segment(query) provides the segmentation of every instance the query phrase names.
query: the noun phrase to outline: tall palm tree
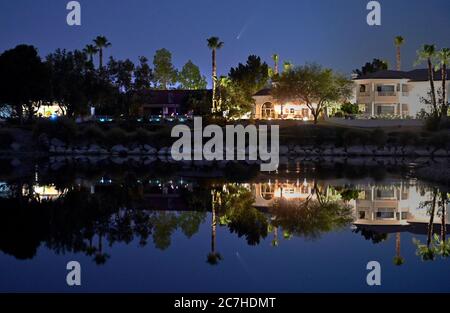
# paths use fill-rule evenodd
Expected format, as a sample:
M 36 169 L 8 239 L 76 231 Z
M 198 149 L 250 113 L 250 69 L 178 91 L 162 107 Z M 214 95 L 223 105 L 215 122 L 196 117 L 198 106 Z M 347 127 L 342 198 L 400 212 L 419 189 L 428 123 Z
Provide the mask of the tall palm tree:
M 397 71 L 401 71 L 401 47 L 404 43 L 405 41 L 403 37 L 401 36 L 397 36 L 396 38 L 395 36 L 394 42 L 396 49 L 396 55 L 397 67 Z
M 428 74 L 430 83 L 431 93 L 431 100 L 434 112 L 435 116 L 439 114 L 439 110 L 437 105 L 434 78 L 434 74 L 433 59 L 436 55 L 436 46 L 434 45 L 424 45 L 421 50 L 418 51 L 418 58 L 416 64 L 419 64 L 425 61 L 427 62 L 428 68 Z
M 274 62 L 274 75 L 278 75 L 279 73 L 279 56 L 278 54 L 274 54 L 273 53 L 272 58 Z
M 443 48 L 437 54 L 440 64 L 442 83 L 442 96 L 441 111 L 441 115 L 442 117 L 446 117 L 448 112 L 448 107 L 447 94 L 448 94 L 446 89 L 447 81 L 447 69 L 450 63 L 450 48 Z
M 215 112 L 217 111 L 217 94 L 216 96 L 217 90 L 217 72 L 216 55 L 216 51 L 222 48 L 224 44 L 218 37 L 211 37 L 207 39 L 207 43 L 208 47 L 212 52 L 212 81 L 213 85 L 212 90 L 213 95 L 212 96 L 212 111 Z
M 99 50 L 95 45 L 89 44 L 83 49 L 83 51 L 89 58 L 89 60 L 92 64 L 93 62 L 93 56 L 97 54 L 99 51 Z
M 105 36 L 97 36 L 94 40 L 95 45 L 98 50 L 99 54 L 99 68 L 102 69 L 103 67 L 103 50 L 111 46 L 111 44 Z

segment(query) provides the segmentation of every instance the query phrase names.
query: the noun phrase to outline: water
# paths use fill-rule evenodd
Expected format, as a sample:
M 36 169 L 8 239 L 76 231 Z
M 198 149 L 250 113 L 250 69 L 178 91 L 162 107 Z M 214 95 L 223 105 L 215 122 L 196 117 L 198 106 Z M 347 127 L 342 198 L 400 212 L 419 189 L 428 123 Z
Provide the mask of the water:
M 278 173 L 259 174 L 251 165 L 241 164 L 195 168 L 162 162 L 145 165 L 129 162 L 125 164 L 102 163 L 93 165 L 72 161 L 27 160 L 9 167 L 9 160 L 4 160 L 0 176 L 0 292 L 324 292 L 437 292 L 450 291 L 450 260 L 443 257 L 438 245 L 441 238 L 442 207 L 448 224 L 447 189 L 417 179 L 414 174 L 414 166 L 408 163 L 346 165 L 339 162 L 295 162 L 282 167 Z M 74 288 L 66 285 L 66 264 L 73 260 L 80 262 L 82 270 L 82 286 Z M 381 266 L 381 286 L 369 287 L 366 282 L 368 261 L 378 261 Z M 419 246 L 426 247 L 433 207 L 432 231 L 439 241 L 433 239 L 429 246 L 433 260 L 424 260 L 428 255 L 418 253 Z

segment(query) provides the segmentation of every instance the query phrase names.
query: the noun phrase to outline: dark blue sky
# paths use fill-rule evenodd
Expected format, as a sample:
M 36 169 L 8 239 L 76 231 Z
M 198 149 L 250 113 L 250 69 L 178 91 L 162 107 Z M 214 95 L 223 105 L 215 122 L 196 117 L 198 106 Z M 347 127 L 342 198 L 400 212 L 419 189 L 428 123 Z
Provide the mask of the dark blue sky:
M 136 60 L 139 55 L 145 55 L 151 60 L 156 49 L 164 47 L 172 52 L 175 65 L 179 68 L 189 59 L 200 66 L 206 77 L 210 71 L 210 53 L 206 46 L 206 38 L 217 34 L 226 44 L 218 54 L 219 74 L 226 74 L 230 67 L 245 60 L 249 54 L 257 54 L 270 63 L 270 55 L 276 51 L 282 60 L 290 60 L 297 64 L 308 62 L 317 62 L 346 73 L 375 57 L 386 59 L 394 66 L 395 54 L 392 38 L 401 33 L 407 40 L 403 54 L 405 70 L 412 68 L 417 49 L 424 43 L 435 43 L 440 47 L 450 47 L 450 0 L 382 0 L 382 27 L 369 27 L 366 22 L 368 0 L 221 0 L 80 0 L 82 7 L 82 26 L 69 27 L 66 23 L 66 0 L 0 0 L 0 51 L 25 43 L 37 46 L 42 57 L 59 47 L 69 49 L 82 48 L 99 34 L 105 35 L 114 45 L 106 51 L 106 56 Z

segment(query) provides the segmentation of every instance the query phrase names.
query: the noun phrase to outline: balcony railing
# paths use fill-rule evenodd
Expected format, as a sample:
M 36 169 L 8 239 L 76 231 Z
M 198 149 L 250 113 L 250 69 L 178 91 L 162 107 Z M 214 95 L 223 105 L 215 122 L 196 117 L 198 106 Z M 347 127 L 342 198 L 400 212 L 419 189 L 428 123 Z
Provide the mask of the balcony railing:
M 397 95 L 397 93 L 393 91 L 378 91 L 377 94 L 377 96 L 382 97 L 393 97 Z
M 363 97 L 369 97 L 370 96 L 370 92 L 360 92 L 359 91 L 358 96 Z

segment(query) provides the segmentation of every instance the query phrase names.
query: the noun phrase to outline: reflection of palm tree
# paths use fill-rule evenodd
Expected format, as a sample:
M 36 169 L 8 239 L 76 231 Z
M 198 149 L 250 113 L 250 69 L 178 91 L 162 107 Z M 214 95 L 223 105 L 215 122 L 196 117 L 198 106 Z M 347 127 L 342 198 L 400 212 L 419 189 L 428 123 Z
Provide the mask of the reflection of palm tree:
M 404 264 L 404 258 L 402 258 L 400 253 L 401 243 L 401 233 L 399 232 L 397 232 L 396 237 L 396 255 L 394 258 L 394 263 L 395 265 L 400 266 L 403 264 Z
M 396 49 L 396 55 L 397 67 L 397 71 L 400 71 L 401 69 L 401 47 L 404 43 L 405 41 L 403 37 L 401 36 L 396 36 L 394 42 Z
M 97 252 L 94 258 L 94 260 L 97 265 L 104 265 L 109 257 L 109 255 L 103 252 L 103 241 L 102 243 L 103 237 L 101 233 L 98 236 L 98 245 Z
M 217 224 L 216 207 L 219 203 L 220 199 L 218 199 L 218 198 L 215 191 L 214 190 L 211 192 L 212 196 L 212 214 L 211 235 L 211 251 L 208 255 L 207 258 L 207 262 L 212 265 L 217 265 L 220 260 L 222 260 L 222 258 L 220 254 L 216 252 L 216 234 Z
M 430 260 L 434 260 L 435 256 L 436 248 L 432 245 L 432 241 L 434 230 L 434 219 L 436 208 L 437 200 L 437 196 L 438 192 L 436 188 L 433 188 L 433 197 L 431 201 L 427 202 L 422 206 L 427 207 L 430 218 L 427 228 L 427 240 L 426 245 L 422 245 L 418 240 L 413 239 L 414 244 L 417 246 L 417 255 L 421 256 L 423 260 L 427 261 Z

